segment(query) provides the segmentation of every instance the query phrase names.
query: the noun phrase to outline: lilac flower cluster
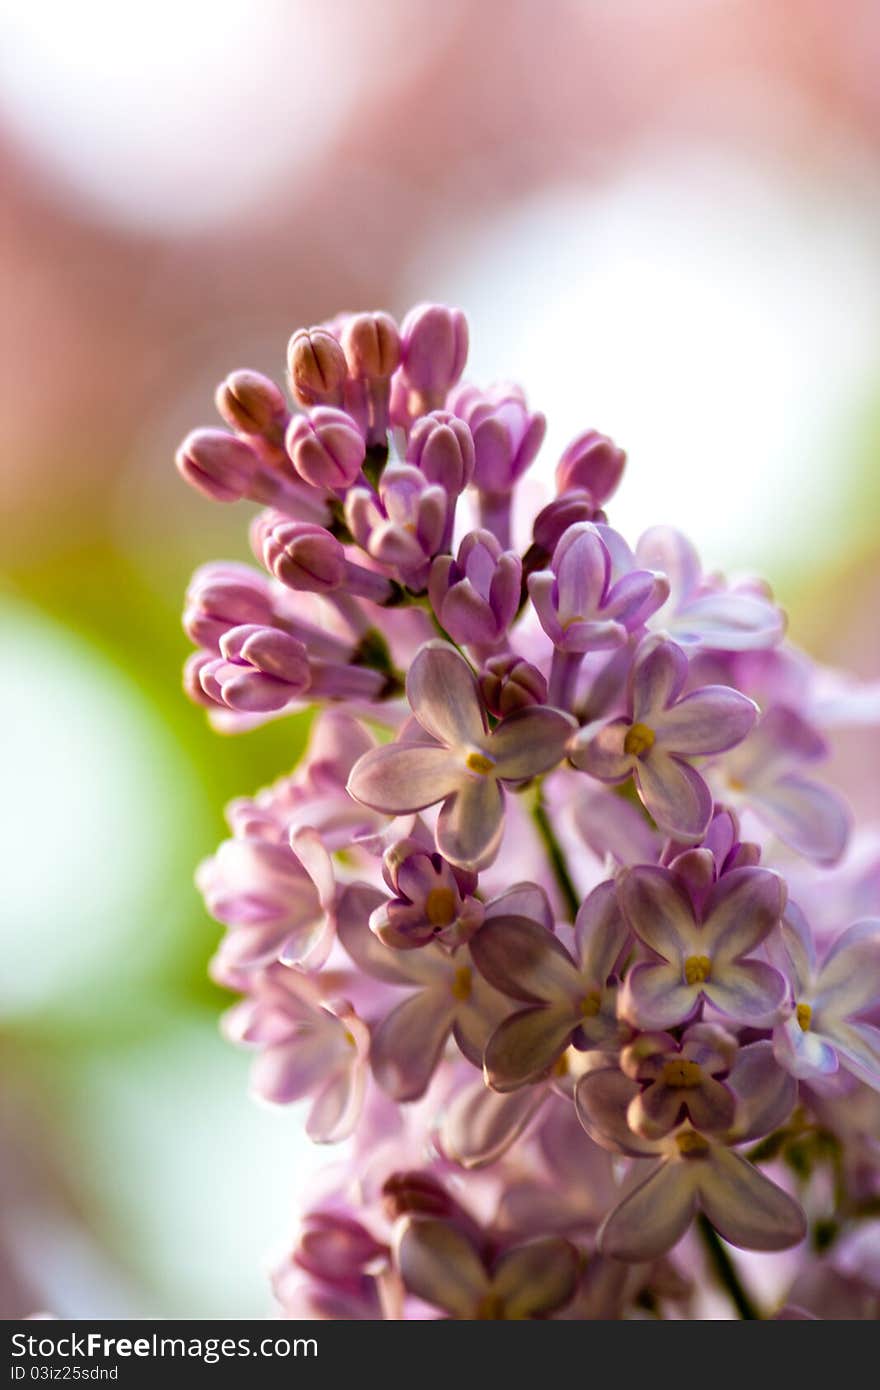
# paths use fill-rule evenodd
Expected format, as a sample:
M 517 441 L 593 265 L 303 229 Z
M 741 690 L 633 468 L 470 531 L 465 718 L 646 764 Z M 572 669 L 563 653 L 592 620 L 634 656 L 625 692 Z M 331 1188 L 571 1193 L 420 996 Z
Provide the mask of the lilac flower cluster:
M 287 355 L 292 408 L 278 386 L 254 372 L 233 372 L 216 393 L 226 430 L 195 430 L 176 455 L 181 476 L 214 500 L 259 503 L 249 534 L 258 567 L 222 562 L 198 570 L 188 592 L 183 625 L 197 648 L 186 667 L 185 687 L 226 733 L 316 705 L 309 747 L 295 772 L 229 809 L 230 838 L 199 868 L 198 885 L 224 931 L 212 976 L 242 996 L 225 1020 L 229 1037 L 254 1049 L 253 1090 L 270 1103 L 308 1102 L 306 1130 L 317 1143 L 346 1143 L 303 1214 L 299 1235 L 273 1286 L 288 1317 L 516 1319 L 716 1316 L 722 1291 L 742 1316 L 815 1316 L 826 1297 L 853 1309 L 877 1308 L 880 1189 L 880 837 L 865 828 L 852 849 L 847 806 L 814 770 L 828 750 L 822 720 L 847 717 L 847 682 L 826 675 L 785 639 L 785 620 L 765 584 L 704 573 L 688 539 L 658 526 L 630 547 L 605 514 L 624 471 L 624 452 L 594 429 L 572 440 L 556 467 L 554 494 L 525 530 L 518 485 L 542 449 L 546 424 L 517 387 L 463 384 L 469 329 L 459 310 L 421 304 L 398 325 L 385 313 L 350 314 L 293 335 Z M 777 1286 L 749 1293 L 750 1264 L 728 1249 L 795 1252 L 775 1263 Z

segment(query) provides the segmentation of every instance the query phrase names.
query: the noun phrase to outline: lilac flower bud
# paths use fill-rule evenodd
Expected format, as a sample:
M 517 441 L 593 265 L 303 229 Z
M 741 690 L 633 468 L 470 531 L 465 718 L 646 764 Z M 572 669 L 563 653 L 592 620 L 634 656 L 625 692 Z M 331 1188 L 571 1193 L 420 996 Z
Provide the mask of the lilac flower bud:
M 265 576 L 243 564 L 221 563 L 201 566 L 194 574 L 187 589 L 183 621 L 184 630 L 189 638 L 200 647 L 218 649 L 221 639 L 230 628 L 246 623 L 269 627 L 274 625 L 275 617 L 270 586 Z
M 442 545 L 447 528 L 450 501 L 441 487 L 429 484 L 419 470 L 407 464 L 391 464 L 382 472 L 378 497 L 365 487 L 350 490 L 345 503 L 346 521 L 357 543 L 375 559 L 393 569 L 404 583 L 417 590 L 423 589 L 427 581 L 430 561 Z
M 584 488 L 563 493 L 539 512 L 533 525 L 533 538 L 536 546 L 549 557 L 568 528 L 582 522 L 604 520 L 604 514 L 595 508 L 591 494 Z
M 223 431 L 211 429 L 197 429 L 187 435 L 177 452 L 175 462 L 178 471 L 187 482 L 214 500 L 228 502 L 236 501 L 250 495 L 261 461 L 250 444 Z
M 305 407 L 320 405 L 342 406 L 343 401 L 343 388 L 348 370 L 344 352 L 337 338 L 325 328 L 316 327 L 309 329 L 299 329 L 290 339 L 287 356 L 291 390 L 298 403 Z
M 344 581 L 346 560 L 343 545 L 325 528 L 307 523 L 291 522 L 272 513 L 255 518 L 251 533 L 254 552 L 272 574 L 292 589 L 308 592 L 327 593 L 339 588 Z
M 255 713 L 274 712 L 284 708 L 308 689 L 311 681 L 307 648 L 296 639 L 276 629 L 244 624 L 227 632 L 221 640 L 221 657 L 210 662 L 199 671 L 199 679 L 203 689 L 210 699 L 240 712 Z
M 406 316 L 401 327 L 401 351 L 402 379 L 410 393 L 416 397 L 419 407 L 414 413 L 419 414 L 443 407 L 448 390 L 460 379 L 466 362 L 468 349 L 468 322 L 461 311 L 434 304 L 421 304 L 412 309 Z
M 425 1172 L 409 1171 L 392 1174 L 385 1182 L 382 1189 L 383 1206 L 389 1221 L 395 1221 L 406 1215 L 436 1218 L 455 1222 L 470 1230 L 475 1229 L 475 1224 L 437 1179 Z
M 617 489 L 626 463 L 626 454 L 614 444 L 610 438 L 595 430 L 589 430 L 575 438 L 563 453 L 556 470 L 556 484 L 560 494 L 578 490 L 586 490 L 590 495 L 596 507 L 602 506 Z
M 429 580 L 429 594 L 437 619 L 458 644 L 495 645 L 504 638 L 516 614 L 520 601 L 522 566 L 521 558 L 511 550 L 504 551 L 495 536 L 484 530 L 470 532 L 463 540 L 456 560 L 447 555 L 438 556 L 432 564 Z
M 294 1257 L 296 1264 L 316 1277 L 329 1282 L 350 1283 L 369 1265 L 381 1259 L 387 1252 L 367 1231 L 361 1224 L 345 1214 L 328 1210 L 310 1212 L 303 1221 L 298 1245 Z
M 365 457 L 366 445 L 363 436 L 348 414 L 330 407 L 319 407 L 304 415 L 295 416 L 290 422 L 285 441 L 287 452 L 298 475 L 307 483 L 316 488 L 338 490 L 346 489 L 359 474 Z
M 406 455 L 407 462 L 417 466 L 429 482 L 441 486 L 451 496 L 458 496 L 472 480 L 475 466 L 475 455 L 473 439 L 468 424 L 447 411 L 435 411 L 417 421 L 409 437 Z
M 507 495 L 537 456 L 546 431 L 546 421 L 543 414 L 529 412 L 524 395 L 518 388 L 502 384 L 481 392 L 474 386 L 463 384 L 452 393 L 448 408 L 469 425 L 473 436 L 475 455 L 475 468 L 473 480 L 482 493 Z
M 344 587 L 349 594 L 370 599 L 377 603 L 386 603 L 393 593 L 393 586 L 387 578 L 348 560 L 340 542 L 325 528 L 307 523 L 291 522 L 275 513 L 269 512 L 256 518 L 251 529 L 251 542 L 255 554 L 272 574 L 289 588 L 297 591 L 330 594 Z
M 289 413 L 283 394 L 270 379 L 259 373 L 248 370 L 240 370 L 230 374 L 217 388 L 215 400 L 218 411 L 227 424 L 239 434 L 260 437 L 277 446 L 281 444 Z
M 486 663 L 480 678 L 480 691 L 488 709 L 496 718 L 502 718 L 518 709 L 546 703 L 548 691 L 545 677 L 535 666 L 513 653 L 492 657 Z
M 353 314 L 347 321 L 341 331 L 341 341 L 350 374 L 355 380 L 388 381 L 399 365 L 401 354 L 401 344 L 400 333 L 394 320 L 387 312 Z

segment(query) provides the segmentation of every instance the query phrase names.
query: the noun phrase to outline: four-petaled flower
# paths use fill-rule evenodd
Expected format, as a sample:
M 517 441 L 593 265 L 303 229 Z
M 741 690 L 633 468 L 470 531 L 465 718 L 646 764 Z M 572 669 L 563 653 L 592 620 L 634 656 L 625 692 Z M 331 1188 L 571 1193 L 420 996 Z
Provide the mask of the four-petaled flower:
M 413 812 L 442 802 L 436 830 L 437 850 L 454 865 L 475 869 L 489 862 L 497 852 L 503 828 L 503 784 L 522 782 L 551 770 L 561 760 L 576 723 L 566 713 L 540 705 L 516 711 L 490 730 L 475 678 L 466 660 L 450 645 L 434 640 L 419 649 L 408 672 L 406 685 L 408 701 L 427 738 L 417 741 L 399 741 L 370 751 L 355 764 L 347 786 L 352 796 L 371 808 L 391 814 Z
M 623 1014 L 640 1027 L 665 1029 L 690 1019 L 704 999 L 726 1016 L 745 1024 L 765 1021 L 774 1014 L 785 997 L 785 980 L 777 970 L 763 961 L 746 958 L 780 922 L 787 895 L 783 880 L 774 872 L 753 866 L 734 869 L 722 876 L 710 890 L 698 913 L 673 873 L 661 867 L 641 866 L 625 872 L 618 887 L 620 906 L 633 933 L 649 950 L 653 959 L 633 964 L 625 979 L 622 1004 Z
M 586 726 L 576 738 L 570 758 L 574 765 L 602 782 L 620 783 L 632 775 L 640 799 L 659 827 L 679 840 L 695 842 L 704 835 L 712 814 L 712 796 L 705 781 L 688 760 L 695 756 L 722 753 L 738 744 L 753 728 L 759 712 L 754 702 L 729 686 L 709 685 L 682 695 L 688 675 L 688 658 L 677 644 L 660 639 L 642 644 L 630 674 L 629 717 L 615 719 L 601 727 Z

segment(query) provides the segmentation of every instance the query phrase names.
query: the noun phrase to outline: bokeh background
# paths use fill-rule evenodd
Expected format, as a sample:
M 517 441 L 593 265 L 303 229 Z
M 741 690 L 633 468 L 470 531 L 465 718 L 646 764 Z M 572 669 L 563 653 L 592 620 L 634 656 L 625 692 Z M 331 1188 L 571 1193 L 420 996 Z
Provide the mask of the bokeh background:
M 261 1110 L 246 1097 L 247 1064 L 216 1033 L 223 996 L 206 982 L 205 965 L 218 936 L 192 889 L 192 867 L 222 837 L 222 804 L 293 765 L 305 730 L 294 720 L 233 740 L 214 736 L 179 693 L 181 596 L 190 571 L 207 557 L 245 557 L 245 515 L 189 495 L 170 464 L 176 442 L 190 426 L 212 423 L 212 388 L 229 369 L 248 365 L 279 376 L 289 332 L 338 311 L 448 298 L 470 314 L 476 379 L 519 378 L 551 420 L 544 469 L 575 430 L 596 425 L 628 448 L 631 466 L 613 518 L 633 539 L 651 521 L 687 528 L 711 565 L 765 573 L 790 612 L 792 635 L 829 661 L 880 677 L 880 7 L 875 0 L 372 0 L 4 1 L 0 7 L 0 513 L 2 532 L 2 962 L 0 973 L 0 1315 L 268 1316 L 266 1260 L 286 1242 L 294 1193 L 316 1160 L 301 1141 L 299 1112 Z M 880 811 L 877 741 L 855 732 L 837 753 L 861 809 Z

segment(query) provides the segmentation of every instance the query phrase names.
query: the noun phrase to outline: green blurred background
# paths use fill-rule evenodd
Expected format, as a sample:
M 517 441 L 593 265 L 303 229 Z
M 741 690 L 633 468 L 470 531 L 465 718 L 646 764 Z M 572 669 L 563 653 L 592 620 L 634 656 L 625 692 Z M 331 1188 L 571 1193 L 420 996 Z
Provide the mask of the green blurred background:
M 871 1 L 803 0 L 795 18 L 786 0 L 675 0 L 670 4 L 518 0 L 338 0 L 322 8 L 282 0 L 28 6 L 8 0 L 0 10 L 0 153 L 5 195 L 0 215 L 2 555 L 3 970 L 0 974 L 0 1317 L 49 1308 L 63 1316 L 270 1316 L 266 1264 L 289 1241 L 295 1193 L 319 1161 L 302 1139 L 300 1112 L 262 1110 L 247 1098 L 247 1061 L 217 1036 L 224 997 L 204 973 L 218 936 L 192 888 L 193 867 L 223 837 L 222 805 L 294 766 L 308 720 L 288 720 L 236 739 L 217 737 L 180 693 L 182 592 L 193 567 L 207 559 L 246 557 L 246 511 L 213 506 L 187 492 L 170 466 L 176 441 L 193 425 L 212 423 L 212 388 L 230 368 L 248 365 L 279 376 L 290 331 L 340 310 L 448 297 L 470 313 L 476 378 L 518 377 L 551 419 L 543 480 L 568 436 L 589 424 L 610 432 L 630 451 L 630 470 L 612 519 L 633 539 L 650 521 L 678 522 L 695 537 L 708 564 L 765 573 L 791 614 L 792 635 L 828 660 L 880 678 L 880 480 L 880 11 Z M 861 812 L 877 812 L 878 742 L 857 732 L 839 740 L 837 766 Z

